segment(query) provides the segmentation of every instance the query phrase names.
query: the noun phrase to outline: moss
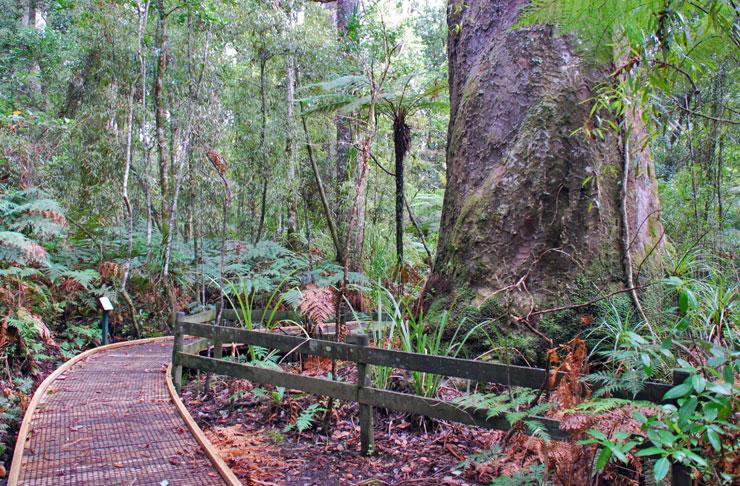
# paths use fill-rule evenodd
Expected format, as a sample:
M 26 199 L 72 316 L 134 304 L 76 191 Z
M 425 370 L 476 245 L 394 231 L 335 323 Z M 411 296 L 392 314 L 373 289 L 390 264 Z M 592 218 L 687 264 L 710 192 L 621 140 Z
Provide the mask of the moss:
M 478 311 L 481 317 L 489 319 L 498 318 L 503 315 L 507 312 L 505 307 L 501 301 L 497 296 L 493 296 L 485 301 L 478 309 Z

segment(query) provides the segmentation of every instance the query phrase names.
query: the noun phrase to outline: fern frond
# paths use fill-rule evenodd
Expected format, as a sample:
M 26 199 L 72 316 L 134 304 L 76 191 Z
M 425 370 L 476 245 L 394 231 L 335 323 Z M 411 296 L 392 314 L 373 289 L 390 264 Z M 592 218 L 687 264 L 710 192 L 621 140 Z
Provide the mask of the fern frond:
M 326 410 L 318 403 L 314 403 L 305 408 L 296 419 L 294 423 L 289 423 L 283 431 L 288 432 L 294 428 L 300 433 L 311 428 L 314 422 L 316 415 Z
M 19 264 L 25 264 L 29 262 L 35 262 L 45 264 L 48 262 L 48 256 L 46 251 L 37 243 L 21 233 L 13 231 L 0 231 L 0 261 L 4 261 Z
M 333 289 L 329 287 L 323 287 L 304 290 L 300 303 L 300 308 L 301 314 L 309 318 L 315 323 L 322 323 L 327 321 L 329 317 L 334 314 L 336 307 L 336 295 Z

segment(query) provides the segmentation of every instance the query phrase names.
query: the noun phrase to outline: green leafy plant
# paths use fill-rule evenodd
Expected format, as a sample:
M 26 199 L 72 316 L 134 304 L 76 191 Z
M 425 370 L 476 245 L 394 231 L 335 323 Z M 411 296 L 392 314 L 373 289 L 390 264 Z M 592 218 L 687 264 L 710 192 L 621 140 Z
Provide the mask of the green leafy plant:
M 295 428 L 300 434 L 313 426 L 318 414 L 322 413 L 326 410 L 318 403 L 314 403 L 305 408 L 296 418 L 295 422 L 289 423 L 282 431 L 287 433 Z
M 659 407 L 659 413 L 647 415 L 635 410 L 632 415 L 641 425 L 643 435 L 634 435 L 619 430 L 611 438 L 596 430 L 588 430 L 591 439 L 584 440 L 579 444 L 597 444 L 599 448 L 596 470 L 601 471 L 612 457 L 626 464 L 628 453 L 641 446 L 634 454 L 635 457 L 656 457 L 653 473 L 658 482 L 668 474 L 672 463 L 682 464 L 709 482 L 719 484 L 731 484 L 735 479 L 732 472 L 723 468 L 725 458 L 736 457 L 740 450 L 738 443 L 740 428 L 735 421 L 738 411 L 738 395 L 740 390 L 735 383 L 735 377 L 740 367 L 740 353 L 713 347 L 706 366 L 697 369 L 682 359 L 678 361 L 683 367 L 678 370 L 688 374 L 686 378 L 667 392 L 663 399 L 674 402 Z
M 530 434 L 549 441 L 550 437 L 539 422 L 533 418 L 550 409 L 552 405 L 546 402 L 530 405 L 537 393 L 533 390 L 522 388 L 513 388 L 504 393 L 472 393 L 456 398 L 453 402 L 465 408 L 486 409 L 487 418 L 493 418 L 503 415 L 512 427 L 520 421 L 526 426 Z

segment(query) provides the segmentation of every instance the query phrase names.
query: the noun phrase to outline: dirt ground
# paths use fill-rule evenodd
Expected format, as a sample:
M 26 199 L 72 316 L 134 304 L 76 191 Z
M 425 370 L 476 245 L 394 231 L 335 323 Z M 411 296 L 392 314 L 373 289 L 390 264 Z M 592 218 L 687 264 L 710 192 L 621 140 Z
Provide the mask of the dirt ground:
M 274 388 L 255 386 L 247 381 L 221 377 L 215 378 L 208 395 L 204 394 L 205 374 L 194 375 L 183 391 L 183 400 L 193 416 L 236 474 L 245 484 L 300 485 L 465 485 L 488 484 L 492 478 L 470 458 L 490 449 L 492 445 L 504 437 L 502 432 L 431 420 L 402 413 L 375 410 L 375 450 L 371 457 L 360 455 L 358 404 L 335 401 L 330 415 L 318 410 L 309 428 L 299 433 L 294 426 L 286 432 L 286 426 L 295 422 L 303 411 L 310 406 L 327 408 L 328 399 L 288 390 L 281 397 L 273 396 Z M 320 362 L 303 370 L 304 374 L 324 375 L 327 362 Z M 341 379 L 352 380 L 352 368 L 340 365 L 337 374 Z M 440 393 L 452 396 L 457 394 L 456 390 L 443 388 Z M 331 418 L 326 428 L 324 419 L 327 415 Z

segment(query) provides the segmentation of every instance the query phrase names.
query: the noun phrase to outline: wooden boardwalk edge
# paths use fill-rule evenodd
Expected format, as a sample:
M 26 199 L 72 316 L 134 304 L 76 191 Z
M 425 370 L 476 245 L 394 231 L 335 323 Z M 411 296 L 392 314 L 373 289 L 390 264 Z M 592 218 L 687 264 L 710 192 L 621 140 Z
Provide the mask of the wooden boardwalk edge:
M 217 449 L 210 441 L 192 417 L 179 396 L 172 381 L 172 362 L 168 366 L 166 374 L 166 384 L 171 398 L 177 409 L 180 416 L 186 423 L 189 429 L 196 440 L 201 446 L 213 465 L 216 469 L 224 481 L 230 486 L 242 486 L 241 482 L 231 470 L 220 455 Z
M 17 486 L 20 477 L 22 460 L 32 418 L 41 400 L 52 383 L 61 375 L 80 362 L 96 354 L 118 348 L 123 347 L 154 343 L 171 340 L 173 336 L 163 336 L 129 341 L 124 341 L 94 348 L 79 354 L 62 364 L 41 383 L 35 392 L 26 410 L 20 426 L 8 475 L 7 486 Z M 225 481 L 230 485 L 241 485 L 232 472 L 217 453 L 213 455 L 215 449 L 192 419 L 179 398 L 173 395 L 174 390 L 169 372 L 166 381 L 168 389 L 179 414 L 187 424 L 197 442 L 203 447 L 204 451 L 213 465 Z M 192 429 L 191 422 L 197 430 Z M 183 411 L 187 416 L 183 416 Z

